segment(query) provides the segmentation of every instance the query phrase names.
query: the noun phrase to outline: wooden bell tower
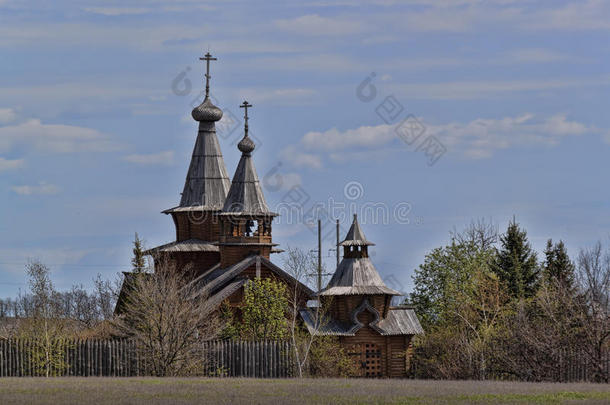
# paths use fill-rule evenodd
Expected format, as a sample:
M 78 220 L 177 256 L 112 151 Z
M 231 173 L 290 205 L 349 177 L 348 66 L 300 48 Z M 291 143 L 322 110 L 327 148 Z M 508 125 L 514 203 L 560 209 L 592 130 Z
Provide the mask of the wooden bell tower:
M 277 214 L 270 212 L 267 206 L 252 159 L 252 153 L 256 146 L 248 134 L 248 108 L 253 106 L 245 101 L 239 108 L 244 108 L 244 138 L 239 142 L 238 147 L 242 154 L 222 210 L 218 215 L 220 219 L 220 237 L 219 241 L 221 268 L 226 268 L 238 262 L 251 255 L 259 255 L 269 259 L 273 247 L 278 245 L 272 242 L 272 221 Z

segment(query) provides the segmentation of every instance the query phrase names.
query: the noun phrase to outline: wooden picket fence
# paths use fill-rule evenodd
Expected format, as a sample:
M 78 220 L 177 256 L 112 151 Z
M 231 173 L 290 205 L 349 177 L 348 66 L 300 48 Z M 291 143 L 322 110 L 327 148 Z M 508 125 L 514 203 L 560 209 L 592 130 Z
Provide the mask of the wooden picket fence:
M 151 374 L 146 359 L 133 340 L 111 340 L 89 339 L 87 340 L 65 340 L 54 342 L 55 360 L 50 367 L 49 376 L 146 376 Z M 293 376 L 294 364 L 292 360 L 291 345 L 287 342 L 265 341 L 218 341 L 202 341 L 205 357 L 203 375 L 221 377 L 285 378 Z M 40 357 L 44 355 L 35 341 L 24 339 L 2 339 L 0 343 L 0 377 L 25 377 L 46 375 L 46 369 L 41 368 Z
M 575 350 L 565 349 L 555 353 L 555 367 L 545 375 L 530 378 L 524 377 L 518 377 L 512 374 L 504 372 L 500 372 L 491 370 L 485 379 L 492 380 L 503 380 L 514 381 L 519 379 L 529 381 L 570 382 L 601 382 L 606 381 L 610 375 L 610 350 L 604 351 L 601 356 L 601 370 L 592 363 L 590 357 L 582 350 Z M 416 361 L 411 361 L 409 366 L 408 373 L 409 378 L 427 378 L 418 368 Z M 525 370 L 528 365 L 524 365 Z
M 591 362 L 590 357 L 586 355 L 584 351 L 580 350 L 563 350 L 557 355 L 558 359 L 556 373 L 554 380 L 560 382 L 593 381 L 595 376 L 600 377 L 600 371 Z M 610 349 L 601 354 L 601 374 L 607 378 L 610 376 Z
M 208 354 L 207 375 L 225 377 L 285 378 L 294 376 L 294 365 L 292 353 L 292 346 L 287 342 L 261 341 L 228 341 L 209 341 L 203 342 L 204 352 Z

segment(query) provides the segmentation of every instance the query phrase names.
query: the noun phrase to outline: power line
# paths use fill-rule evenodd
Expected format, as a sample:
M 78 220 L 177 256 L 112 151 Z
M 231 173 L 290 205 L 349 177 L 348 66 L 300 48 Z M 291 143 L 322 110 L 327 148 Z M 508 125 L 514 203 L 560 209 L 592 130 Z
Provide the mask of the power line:
M 126 268 L 130 268 L 130 266 L 128 265 L 116 264 L 118 265 L 106 264 L 79 264 L 57 263 L 47 263 L 43 263 L 48 266 L 61 266 L 84 267 L 103 267 Z M 25 265 L 28 263 L 22 262 L 0 262 L 0 265 Z

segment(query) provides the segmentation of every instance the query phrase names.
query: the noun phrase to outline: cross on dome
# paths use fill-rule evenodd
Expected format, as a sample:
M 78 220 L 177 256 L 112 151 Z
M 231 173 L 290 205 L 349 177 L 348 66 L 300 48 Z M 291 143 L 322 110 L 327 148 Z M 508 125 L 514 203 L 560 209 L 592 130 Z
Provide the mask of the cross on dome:
M 200 57 L 199 60 L 205 60 L 206 62 L 206 75 L 205 73 L 206 81 L 206 86 L 205 90 L 206 92 L 206 96 L 204 97 L 208 98 L 209 96 L 209 82 L 211 77 L 210 72 L 210 61 L 214 61 L 218 59 L 214 57 L 213 58 L 209 51 L 203 56 L 205 57 Z

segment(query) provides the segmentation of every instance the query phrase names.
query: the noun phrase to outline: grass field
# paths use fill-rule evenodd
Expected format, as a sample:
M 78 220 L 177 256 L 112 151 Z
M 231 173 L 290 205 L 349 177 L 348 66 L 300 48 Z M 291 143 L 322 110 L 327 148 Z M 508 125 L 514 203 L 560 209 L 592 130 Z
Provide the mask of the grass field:
M 307 379 L 261 380 L 251 379 L 157 378 L 67 378 L 0 378 L 0 404 L 7 404 L 131 404 L 186 404 L 191 403 L 214 404 L 370 404 L 526 404 L 610 404 L 610 385 L 590 384 L 569 384 L 451 381 Z

